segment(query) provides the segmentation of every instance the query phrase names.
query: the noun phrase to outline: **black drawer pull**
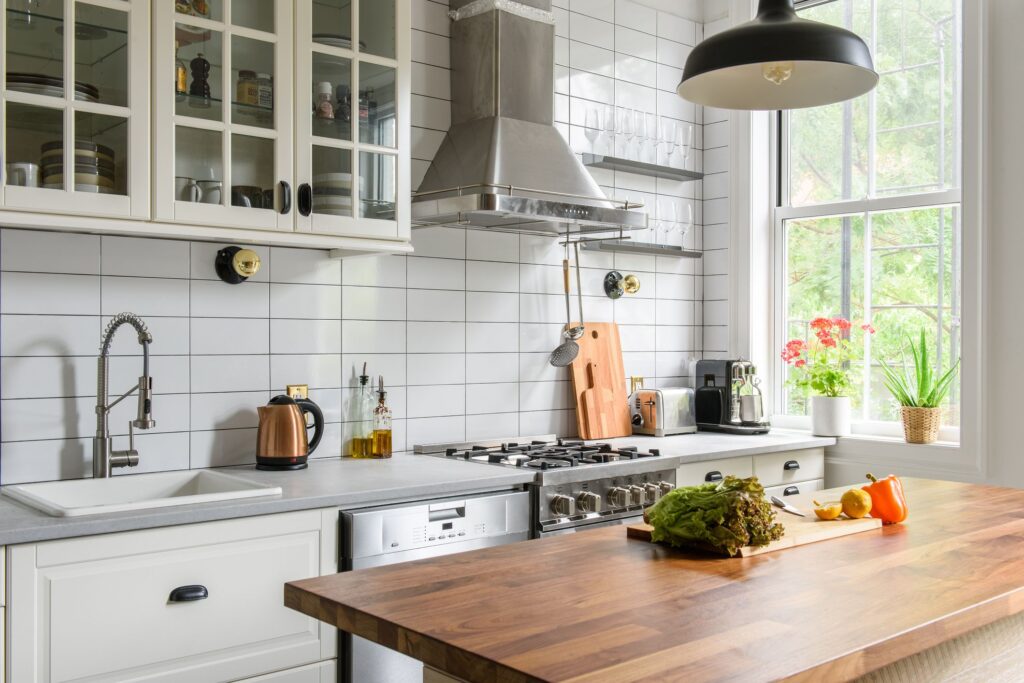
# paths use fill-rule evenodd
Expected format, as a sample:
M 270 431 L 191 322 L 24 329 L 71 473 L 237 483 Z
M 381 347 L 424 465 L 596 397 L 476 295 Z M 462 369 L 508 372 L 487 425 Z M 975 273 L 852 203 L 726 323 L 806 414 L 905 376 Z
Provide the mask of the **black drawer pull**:
M 795 460 L 790 460 L 784 463 L 784 471 L 792 471 L 800 469 L 800 464 Z
M 188 585 L 176 588 L 169 594 L 168 602 L 173 603 L 197 601 L 207 599 L 209 595 L 207 588 L 202 585 Z
M 797 495 L 801 493 L 797 486 L 789 486 L 784 489 L 783 496 Z
M 705 476 L 705 482 L 715 482 L 722 481 L 724 477 L 720 471 L 709 471 Z
M 312 213 L 312 188 L 308 183 L 304 183 L 298 186 L 297 201 L 297 209 L 300 215 L 307 217 Z
M 280 185 L 282 193 L 282 206 L 280 212 L 282 214 L 287 214 L 291 211 L 292 205 L 292 192 L 290 184 L 286 181 L 280 181 Z

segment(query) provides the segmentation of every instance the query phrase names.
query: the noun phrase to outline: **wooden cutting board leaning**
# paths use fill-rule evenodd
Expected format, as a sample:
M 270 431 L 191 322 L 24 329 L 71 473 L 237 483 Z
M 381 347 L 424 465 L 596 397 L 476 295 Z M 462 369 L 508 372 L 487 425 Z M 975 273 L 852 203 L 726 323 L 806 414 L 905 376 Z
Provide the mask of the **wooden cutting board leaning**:
M 785 532 L 782 538 L 762 547 L 746 546 L 740 549 L 738 557 L 748 557 L 872 530 L 882 528 L 882 520 L 869 517 L 858 519 L 840 519 L 829 521 L 818 520 L 811 511 L 805 518 L 787 514 L 780 514 L 776 517 L 784 526 Z M 650 542 L 653 527 L 647 524 L 627 525 L 627 537 Z
M 631 436 L 632 430 L 625 386 L 625 375 L 618 326 L 614 323 L 584 323 L 585 332 L 578 341 L 579 353 L 570 365 L 574 394 L 576 398 L 578 431 L 581 438 L 589 440 Z

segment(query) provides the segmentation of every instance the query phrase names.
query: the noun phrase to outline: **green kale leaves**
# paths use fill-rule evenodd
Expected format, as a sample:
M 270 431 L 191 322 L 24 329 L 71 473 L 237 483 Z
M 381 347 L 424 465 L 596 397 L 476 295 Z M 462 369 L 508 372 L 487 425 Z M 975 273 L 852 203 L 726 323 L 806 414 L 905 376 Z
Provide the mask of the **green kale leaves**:
M 656 542 L 666 542 L 675 547 L 696 546 L 710 546 L 715 550 L 734 557 L 742 546 L 763 546 L 782 537 L 785 528 L 775 520 L 773 506 L 764 498 L 764 490 L 756 477 L 744 479 L 728 475 L 722 482 L 678 488 L 668 493 L 646 512 L 645 516 L 653 527 L 652 540 Z

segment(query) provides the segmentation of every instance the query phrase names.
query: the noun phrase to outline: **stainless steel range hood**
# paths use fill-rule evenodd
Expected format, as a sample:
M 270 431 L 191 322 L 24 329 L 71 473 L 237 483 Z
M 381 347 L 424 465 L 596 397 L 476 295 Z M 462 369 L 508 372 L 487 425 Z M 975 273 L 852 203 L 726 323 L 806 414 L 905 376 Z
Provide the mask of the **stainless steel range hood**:
M 412 214 L 414 226 L 438 225 L 555 235 L 570 232 L 604 232 L 647 228 L 647 214 L 635 210 L 643 205 L 607 199 L 553 125 L 554 28 L 550 0 L 452 0 L 451 57 L 452 125 L 413 199 Z

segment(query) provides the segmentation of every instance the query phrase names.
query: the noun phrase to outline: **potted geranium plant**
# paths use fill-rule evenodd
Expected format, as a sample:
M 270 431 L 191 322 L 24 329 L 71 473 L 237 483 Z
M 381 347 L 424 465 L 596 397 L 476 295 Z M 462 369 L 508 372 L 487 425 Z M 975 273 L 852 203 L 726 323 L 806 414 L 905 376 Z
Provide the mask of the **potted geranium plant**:
M 941 405 L 950 390 L 959 365 L 959 359 L 944 373 L 938 375 L 932 367 L 927 348 L 926 331 L 921 329 L 919 343 L 915 345 L 913 339 L 907 336 L 913 361 L 913 368 L 907 368 L 905 355 L 903 364 L 906 370 L 898 371 L 883 361 L 882 367 L 886 387 L 901 406 L 901 415 L 906 443 L 927 444 L 937 441 L 941 420 Z
M 849 340 L 849 333 L 853 323 L 842 317 L 832 318 L 820 317 L 812 320 L 809 326 L 814 334 L 809 342 L 799 339 L 789 340 L 781 354 L 783 360 L 793 368 L 788 384 L 810 395 L 810 402 L 813 434 L 820 436 L 846 436 L 850 434 L 850 417 L 851 411 L 849 393 L 852 387 L 849 363 L 854 359 L 854 350 Z M 868 334 L 874 334 L 875 330 L 869 323 L 860 326 Z

